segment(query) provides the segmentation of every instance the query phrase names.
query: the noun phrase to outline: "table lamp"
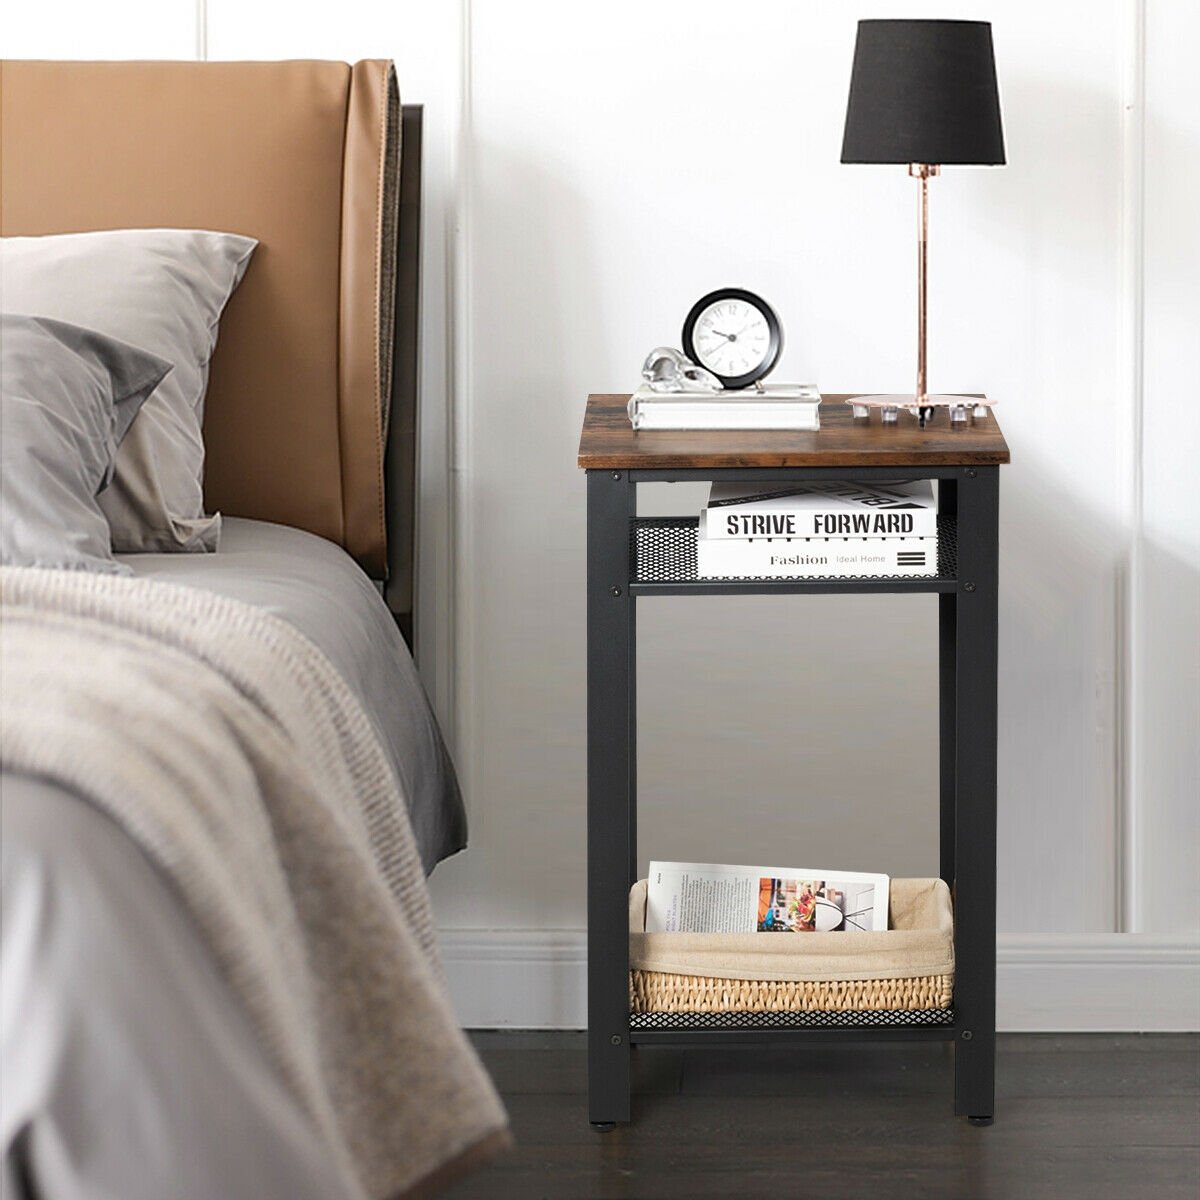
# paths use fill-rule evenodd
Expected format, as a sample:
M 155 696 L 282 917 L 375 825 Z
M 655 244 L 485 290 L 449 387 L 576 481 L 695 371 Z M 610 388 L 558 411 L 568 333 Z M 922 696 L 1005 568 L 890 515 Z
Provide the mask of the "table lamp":
M 895 420 L 898 408 L 915 408 L 922 428 L 936 405 L 949 404 L 965 420 L 966 407 L 974 404 L 968 397 L 928 396 L 926 352 L 928 181 L 944 165 L 1004 165 L 1005 153 L 990 23 L 964 20 L 876 19 L 859 21 L 840 162 L 852 164 L 907 164 L 909 174 L 919 181 L 918 270 L 918 359 L 916 394 L 857 397 L 854 403 L 884 408 L 884 420 Z

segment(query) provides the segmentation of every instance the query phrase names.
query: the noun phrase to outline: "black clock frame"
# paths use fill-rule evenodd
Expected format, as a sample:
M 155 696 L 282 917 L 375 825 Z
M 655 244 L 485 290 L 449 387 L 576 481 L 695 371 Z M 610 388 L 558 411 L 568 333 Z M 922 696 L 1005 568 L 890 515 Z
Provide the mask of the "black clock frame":
M 735 299 L 747 302 L 760 310 L 767 322 L 769 339 L 767 353 L 760 364 L 751 371 L 739 376 L 723 376 L 716 372 L 712 372 L 725 389 L 731 390 L 749 387 L 767 376 L 776 366 L 783 348 L 783 334 L 779 318 L 771 306 L 758 295 L 745 289 L 729 287 L 716 290 L 702 297 L 692 308 L 685 319 L 682 335 L 682 347 L 685 354 L 693 363 L 703 366 L 694 344 L 693 337 L 695 326 L 701 314 L 710 306 L 723 300 Z

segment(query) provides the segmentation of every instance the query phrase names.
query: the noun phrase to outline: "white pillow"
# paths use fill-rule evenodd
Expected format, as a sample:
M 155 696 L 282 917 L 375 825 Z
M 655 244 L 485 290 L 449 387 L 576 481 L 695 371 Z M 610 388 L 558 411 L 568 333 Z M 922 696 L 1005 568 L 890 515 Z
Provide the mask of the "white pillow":
M 0 315 L 0 562 L 9 565 L 130 573 L 111 557 L 109 529 L 96 498 L 110 482 L 118 447 L 143 403 L 171 368 L 165 361 L 96 332 L 49 319 L 5 314 Z
M 136 346 L 171 363 L 174 369 L 144 405 L 117 453 L 114 483 L 99 497 L 117 552 L 215 550 L 219 532 L 219 516 L 204 514 L 202 485 L 204 452 L 201 429 L 209 363 L 217 342 L 219 321 L 225 304 L 243 276 L 257 242 L 246 236 L 194 230 L 143 229 L 0 239 L 0 309 L 75 323 Z

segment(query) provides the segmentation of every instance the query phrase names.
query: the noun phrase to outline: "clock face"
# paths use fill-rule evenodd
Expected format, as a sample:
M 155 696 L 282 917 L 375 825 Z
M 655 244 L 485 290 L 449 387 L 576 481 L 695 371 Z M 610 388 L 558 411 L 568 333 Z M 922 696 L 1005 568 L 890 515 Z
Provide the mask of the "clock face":
M 689 314 L 683 330 L 683 348 L 688 357 L 718 377 L 726 388 L 745 388 L 766 376 L 777 362 L 782 345 L 782 334 L 778 319 L 769 305 L 754 294 L 741 289 L 729 288 L 709 294 L 698 301 Z

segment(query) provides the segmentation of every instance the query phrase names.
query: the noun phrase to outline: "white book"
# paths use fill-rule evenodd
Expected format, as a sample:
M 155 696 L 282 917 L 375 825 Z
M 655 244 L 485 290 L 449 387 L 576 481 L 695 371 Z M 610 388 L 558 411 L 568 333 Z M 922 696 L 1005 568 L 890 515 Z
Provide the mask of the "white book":
M 645 928 L 646 933 L 826 933 L 846 931 L 876 931 L 887 930 L 890 882 L 886 874 L 822 870 L 652 861 L 649 866 Z
M 634 430 L 684 430 L 688 429 L 819 430 L 820 393 L 811 385 L 769 385 L 762 390 L 750 389 L 712 393 L 658 393 L 645 385 L 632 395 L 628 403 L 629 416 Z
M 697 573 L 699 578 L 728 578 L 915 577 L 937 577 L 937 538 L 882 538 L 730 538 L 714 539 L 701 536 L 697 542 Z
M 643 412 L 633 423 L 633 429 L 640 432 L 701 430 L 754 431 L 790 431 L 813 432 L 820 430 L 819 416 L 815 413 L 778 411 L 754 412 L 739 406 L 737 411 L 717 411 Z
M 701 534 L 711 539 L 779 537 L 937 537 L 937 510 L 930 480 L 866 485 L 849 481 L 803 483 L 766 489 L 742 484 L 713 484 L 700 523 Z

